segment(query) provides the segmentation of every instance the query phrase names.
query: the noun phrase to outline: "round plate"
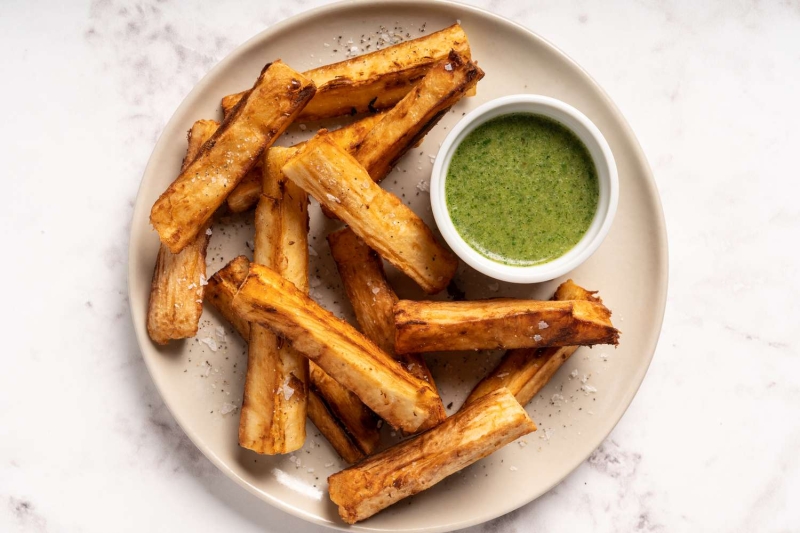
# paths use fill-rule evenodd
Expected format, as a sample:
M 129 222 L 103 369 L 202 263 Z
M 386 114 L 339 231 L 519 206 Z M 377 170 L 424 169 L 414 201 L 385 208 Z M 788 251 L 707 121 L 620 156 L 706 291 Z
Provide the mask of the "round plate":
M 344 59 L 350 47 L 367 48 L 386 28 L 416 37 L 460 21 L 468 35 L 474 57 L 486 73 L 475 97 L 464 99 L 431 131 L 421 146 L 405 156 L 382 184 L 407 202 L 429 225 L 434 226 L 426 186 L 440 141 L 465 112 L 490 99 L 519 92 L 542 94 L 564 100 L 586 114 L 602 131 L 617 160 L 620 184 L 619 210 L 612 230 L 597 253 L 568 276 L 584 287 L 597 290 L 614 314 L 614 322 L 622 331 L 620 347 L 580 348 L 527 408 L 540 429 L 424 492 L 404 501 L 350 529 L 442 531 L 473 525 L 512 511 L 546 492 L 574 469 L 603 441 L 628 407 L 646 373 L 658 339 L 665 305 L 668 272 L 666 235 L 660 201 L 648 164 L 629 126 L 608 97 L 583 70 L 555 47 L 521 26 L 474 8 L 453 3 L 395 2 L 347 2 L 310 11 L 268 29 L 235 50 L 195 87 L 170 120 L 155 148 L 144 175 L 134 213 L 130 245 L 129 286 L 132 315 L 142 353 L 154 381 L 170 411 L 193 442 L 223 472 L 268 503 L 315 523 L 344 527 L 327 495 L 326 477 L 345 466 L 311 424 L 305 448 L 291 456 L 265 457 L 237 447 L 238 410 L 227 412 L 240 404 L 246 360 L 245 343 L 208 307 L 202 318 L 198 337 L 162 348 L 151 343 L 144 326 L 158 239 L 147 220 L 152 203 L 177 175 L 186 146 L 185 133 L 197 118 L 220 118 L 220 97 L 249 87 L 265 64 L 279 57 L 299 71 Z M 498 353 L 471 352 L 431 355 L 428 359 L 449 414 L 453 414 L 472 387 L 497 362 Z M 327 308 L 348 319 L 353 319 L 323 236 L 339 224 L 326 220 L 311 202 L 311 295 Z M 208 256 L 209 276 L 237 253 L 250 255 L 252 215 L 222 217 L 215 225 Z M 455 281 L 469 299 L 501 296 L 548 299 L 561 279 L 538 285 L 499 284 L 462 265 Z M 423 298 L 409 280 L 390 268 L 388 274 L 400 297 Z M 318 124 L 292 128 L 278 143 L 291 145 L 307 137 Z M 224 326 L 224 339 L 217 327 Z

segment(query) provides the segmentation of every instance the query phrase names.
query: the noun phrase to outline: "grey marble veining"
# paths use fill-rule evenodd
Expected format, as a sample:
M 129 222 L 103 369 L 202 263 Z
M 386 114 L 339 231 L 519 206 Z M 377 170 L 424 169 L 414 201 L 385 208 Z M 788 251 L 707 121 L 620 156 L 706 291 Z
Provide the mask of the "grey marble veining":
M 466 531 L 499 533 L 561 531 L 800 531 L 800 352 L 795 332 L 800 311 L 800 218 L 797 121 L 800 117 L 800 5 L 796 2 L 529 2 L 482 0 L 473 3 L 524 24 L 559 46 L 596 78 L 627 117 L 653 167 L 666 212 L 670 243 L 670 295 L 661 343 L 640 392 L 614 432 L 588 460 L 549 493 L 514 513 Z M 314 527 L 262 503 L 217 471 L 182 433 L 153 387 L 134 340 L 128 309 L 126 279 L 129 223 L 140 177 L 157 137 L 177 105 L 201 77 L 236 46 L 267 26 L 324 2 L 198 2 L 102 0 L 64 3 L 9 0 L 0 7 L 1 70 L 5 125 L 0 134 L 4 191 L 0 215 L 6 243 L 0 270 L 7 287 L 2 314 L 6 349 L 0 380 L 0 531 L 318 531 Z

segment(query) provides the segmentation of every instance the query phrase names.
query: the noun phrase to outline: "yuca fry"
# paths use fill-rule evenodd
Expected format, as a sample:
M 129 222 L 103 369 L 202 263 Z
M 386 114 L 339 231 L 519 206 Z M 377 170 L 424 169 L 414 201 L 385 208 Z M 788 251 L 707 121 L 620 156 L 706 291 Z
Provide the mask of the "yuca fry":
M 396 355 L 394 348 L 394 323 L 393 306 L 399 300 L 386 278 L 382 261 L 375 251 L 371 249 L 348 227 L 328 234 L 327 239 L 345 289 L 363 333 L 380 347 L 384 351 L 399 361 L 415 376 L 433 384 L 433 378 L 421 354 L 410 354 Z
M 384 190 L 372 180 L 364 168 L 352 157 L 330 140 L 328 135 L 322 130 L 304 148 L 283 167 L 283 173 L 315 198 L 344 222 L 373 249 L 416 282 L 427 292 L 431 294 L 439 292 L 445 288 L 455 274 L 458 264 L 455 256 L 435 240 L 431 231 L 419 217 L 396 196 Z
M 307 71 L 303 74 L 317 84 L 317 93 L 299 116 L 299 120 L 315 120 L 351 114 L 370 112 L 391 107 L 403 98 L 434 64 L 444 59 L 452 49 L 469 59 L 470 51 L 467 37 L 460 25 L 456 24 L 434 33 L 340 62 Z M 238 93 L 222 98 L 223 111 L 232 109 L 245 93 Z
M 251 323 L 248 354 L 248 360 L 239 430 L 239 446 L 264 454 L 282 454 L 298 450 L 304 444 L 308 389 L 308 360 L 266 327 Z M 308 290 L 308 197 L 304 191 L 292 183 L 284 180 L 279 172 L 274 172 L 264 163 L 263 186 L 255 217 L 254 260 L 273 269 L 304 292 Z
M 395 323 L 396 331 L 395 348 L 399 353 L 441 351 L 562 346 L 605 344 L 617 345 L 619 332 L 610 321 L 611 312 L 600 303 L 587 301 L 545 301 L 502 299 L 453 302 L 416 301 L 402 300 L 395 305 Z
M 446 417 L 439 395 L 431 385 L 407 372 L 403 367 L 351 326 L 320 306 L 292 284 L 265 266 L 251 263 L 249 276 L 233 300 L 233 307 L 246 319 L 269 327 L 292 342 L 295 348 L 317 364 L 334 379 L 358 396 L 367 406 L 391 425 L 408 433 L 414 433 L 435 426 Z
M 199 320 L 202 313 L 202 304 L 204 289 L 202 282 L 206 274 L 206 251 L 210 236 L 203 229 L 190 244 L 178 254 L 172 254 L 165 245 L 160 244 L 151 285 L 147 319 L 147 331 L 152 340 L 159 344 L 166 344 L 169 340 L 193 337 L 197 333 Z M 183 170 L 196 158 L 202 146 L 213 134 L 220 125 L 214 120 L 197 120 L 187 134 L 188 147 L 182 166 Z
M 249 271 L 250 261 L 244 256 L 238 256 L 218 271 L 209 279 L 206 288 L 206 299 L 237 331 L 245 341 L 249 341 L 250 335 L 250 323 L 239 315 L 232 307 L 232 301 L 239 288 L 246 278 Z
M 315 391 L 312 384 L 308 397 L 308 417 L 315 425 L 319 431 L 323 434 L 340 457 L 349 464 L 353 464 L 363 459 L 366 455 L 351 439 L 349 435 L 339 423 L 320 396 Z
M 345 461 L 352 463 L 374 452 L 379 442 L 380 436 L 375 415 L 365 406 L 358 397 L 329 376 L 313 362 L 309 362 L 310 370 L 310 384 L 308 398 L 308 417 L 328 440 Z M 246 342 L 250 336 L 250 323 L 241 317 L 231 304 L 234 296 L 246 278 L 249 270 L 250 261 L 245 256 L 239 256 L 231 261 L 211 278 L 207 287 L 207 300 L 232 324 Z
M 485 457 L 514 440 L 537 429 L 535 424 L 507 389 L 500 389 L 484 396 L 449 418 L 440 425 L 418 436 L 400 443 L 347 469 L 332 475 L 328 479 L 330 499 L 338 505 L 341 518 L 350 525 L 363 520 L 400 500 L 429 488 L 445 478 Z
M 329 375 L 315 363 L 309 362 L 312 388 L 316 391 L 329 410 L 348 435 L 352 443 L 366 455 L 372 454 L 377 448 L 380 442 L 380 434 L 378 426 L 378 419 L 355 394 L 347 389 Z
M 547 348 L 524 348 L 509 350 L 492 372 L 476 385 L 466 400 L 465 405 L 493 391 L 504 387 L 510 390 L 520 404 L 524 406 L 544 387 L 567 359 L 576 351 L 579 346 L 564 346 Z M 577 285 L 571 280 L 567 280 L 558 287 L 552 300 L 581 300 L 602 303 L 601 299 L 595 296 L 594 292 L 588 291 Z
M 346 150 L 351 151 L 383 117 L 383 112 L 369 116 L 330 132 L 331 137 L 334 142 Z M 251 171 L 230 194 L 227 199 L 228 206 L 231 211 L 237 213 L 246 211 L 256 204 L 261 192 L 261 176 L 260 172 L 254 179 L 250 176 L 254 173 Z M 292 156 L 304 143 L 299 143 L 290 148 L 276 147 L 270 148 L 267 157 L 272 158 L 272 151 L 280 152 L 291 150 Z M 285 157 L 284 162 L 289 159 Z
M 150 221 L 158 232 L 162 242 L 174 253 L 180 252 L 194 237 L 259 158 L 264 149 L 270 146 L 292 121 L 314 94 L 314 83 L 277 60 L 265 68 L 246 98 L 239 103 L 201 150 L 196 159 L 184 170 L 155 203 L 151 211 Z
M 392 168 L 396 162 L 406 151 L 423 138 L 426 134 L 451 107 L 462 98 L 469 89 L 473 88 L 484 75 L 483 71 L 466 57 L 454 51 L 450 51 L 449 55 L 431 68 L 424 77 L 368 134 L 353 155 L 360 162 L 375 181 L 380 181 Z

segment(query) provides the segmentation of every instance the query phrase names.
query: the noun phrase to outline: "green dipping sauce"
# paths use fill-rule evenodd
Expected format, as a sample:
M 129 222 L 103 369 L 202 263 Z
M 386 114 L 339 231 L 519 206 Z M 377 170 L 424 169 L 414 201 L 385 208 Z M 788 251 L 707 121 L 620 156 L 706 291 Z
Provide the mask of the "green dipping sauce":
M 563 125 L 544 116 L 526 113 L 515 113 L 494 118 L 476 128 L 461 142 L 451 159 L 445 185 L 445 197 L 450 216 L 457 231 L 468 244 L 483 255 L 497 262 L 519 266 L 528 266 L 549 262 L 565 254 L 579 242 L 591 224 L 598 206 L 599 188 L 596 168 L 586 147 L 578 137 Z

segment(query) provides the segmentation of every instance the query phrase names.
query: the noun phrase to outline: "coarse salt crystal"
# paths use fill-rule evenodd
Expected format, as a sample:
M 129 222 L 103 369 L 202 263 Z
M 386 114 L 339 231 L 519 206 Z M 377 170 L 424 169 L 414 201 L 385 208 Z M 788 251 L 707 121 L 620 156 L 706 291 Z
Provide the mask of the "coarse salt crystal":
M 216 326 L 218 327 L 215 327 L 215 332 L 218 337 L 223 341 L 224 341 L 226 337 L 226 333 L 224 327 L 220 326 Z
M 564 398 L 561 394 L 555 393 L 551 398 L 552 403 L 557 406 L 560 405 Z
M 510 471 L 517 471 L 518 469 L 517 467 L 513 466 L 509 467 Z
M 200 287 L 208 285 L 208 282 L 206 278 L 203 274 L 201 274 L 199 279 L 200 281 Z
M 322 282 L 321 283 L 321 279 L 317 276 L 313 276 L 309 281 L 309 283 L 310 287 L 314 288 L 320 286 Z
M 542 336 L 537 334 L 533 336 L 534 341 L 538 342 L 542 340 Z
M 538 326 L 539 330 L 546 329 L 549 327 L 549 324 L 543 321 L 539 321 Z
M 549 441 L 554 432 L 555 431 L 549 428 L 545 428 L 543 434 L 541 438 L 542 438 Z
M 522 448 L 523 448 L 528 445 L 527 441 L 521 440 L 522 441 L 518 441 L 518 445 Z
M 220 412 L 223 416 L 233 412 L 236 411 L 237 407 L 235 404 L 228 402 L 224 403 L 223 402 Z
M 325 463 L 324 466 L 325 468 L 329 468 L 333 466 L 334 466 L 335 463 L 333 462 L 327 462 L 329 463 Z
M 371 290 L 373 294 L 378 294 L 380 292 L 380 288 L 378 287 L 373 287 Z
M 576 369 L 574 369 L 569 375 L 572 380 L 578 376 L 578 370 Z
M 581 382 L 585 384 L 588 380 L 590 378 L 586 375 L 583 375 L 580 380 Z
M 329 193 L 326 193 L 326 197 L 329 201 L 334 202 L 338 204 L 342 202 L 336 197 Z
M 305 131 L 307 128 L 308 127 L 304 124 L 300 124 L 299 126 L 301 130 Z
M 211 228 L 210 227 L 208 228 L 207 229 L 205 233 L 206 235 L 211 236 L 212 234 L 213 233 Z
M 207 345 L 212 351 L 212 352 L 216 352 L 218 348 L 216 341 L 211 337 L 205 337 L 200 339 L 200 343 L 201 342 Z
M 381 428 L 383 424 L 383 420 L 378 420 L 377 424 L 377 428 L 379 429 Z
M 309 255 L 311 256 L 318 257 L 318 254 L 315 249 L 311 246 L 309 246 Z
M 453 69 L 452 64 L 450 63 L 446 63 L 444 68 L 445 68 L 446 71 L 452 71 Z
M 593 386 L 586 384 L 581 387 L 581 388 L 587 395 L 591 393 L 596 393 L 597 389 Z
M 195 283 L 191 283 L 187 288 L 190 290 L 196 288 L 196 284 Z
M 426 180 L 421 180 L 416 186 L 417 189 L 422 192 L 429 192 L 430 190 L 430 183 Z
M 297 459 L 294 455 L 290 455 L 289 460 L 294 463 Z
M 609 356 L 605 353 L 600 353 L 599 356 L 603 361 L 607 361 Z
M 353 46 L 350 48 L 350 52 L 353 53 L 357 53 L 359 51 L 359 47 L 357 46 Z

